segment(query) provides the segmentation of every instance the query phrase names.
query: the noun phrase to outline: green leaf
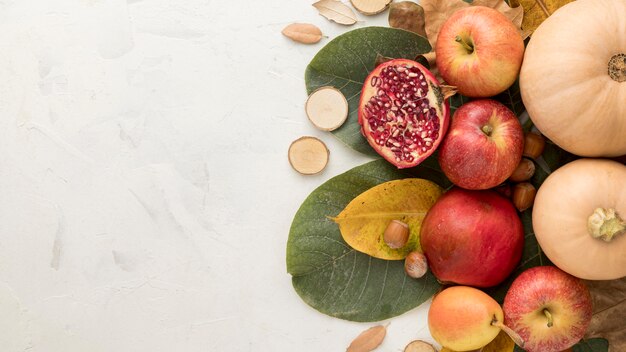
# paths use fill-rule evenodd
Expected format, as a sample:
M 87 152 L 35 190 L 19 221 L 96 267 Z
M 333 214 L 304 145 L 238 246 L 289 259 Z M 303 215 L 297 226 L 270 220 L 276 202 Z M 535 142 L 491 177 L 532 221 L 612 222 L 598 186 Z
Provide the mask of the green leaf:
M 522 100 L 518 79 L 513 84 L 513 85 L 503 92 L 497 95 L 493 98 L 506 106 L 514 112 L 518 117 L 526 110 Z
M 572 352 L 607 352 L 609 344 L 607 340 L 602 338 L 594 338 L 592 339 L 586 339 L 582 340 L 571 348 Z M 523 352 L 526 351 L 518 346 L 515 346 L 514 352 Z
M 420 279 L 411 279 L 404 272 L 403 261 L 390 261 L 377 259 L 356 251 L 347 245 L 343 240 L 338 227 L 328 216 L 337 216 L 353 198 L 374 186 L 390 180 L 412 177 L 426 178 L 444 187 L 450 184 L 437 165 L 436 159 L 431 157 L 415 169 L 399 170 L 384 160 L 377 160 L 355 168 L 326 182 L 309 195 L 296 214 L 292 223 L 287 246 L 287 271 L 293 276 L 292 283 L 296 291 L 305 302 L 322 313 L 348 320 L 364 322 L 384 320 L 401 314 L 423 303 L 439 290 L 440 286 L 430 273 Z
M 341 90 L 348 101 L 349 107 L 349 114 L 348 119 L 343 126 L 332 132 L 338 138 L 350 147 L 362 153 L 377 156 L 376 152 L 370 147 L 366 140 L 361 134 L 358 122 L 358 108 L 361 89 L 366 77 L 374 67 L 377 54 L 388 57 L 399 58 L 415 59 L 417 55 L 431 51 L 431 47 L 427 39 L 414 33 L 398 29 L 382 27 L 367 27 L 351 31 L 337 37 L 320 50 L 310 63 L 305 72 L 305 81 L 308 94 L 321 86 L 333 86 Z

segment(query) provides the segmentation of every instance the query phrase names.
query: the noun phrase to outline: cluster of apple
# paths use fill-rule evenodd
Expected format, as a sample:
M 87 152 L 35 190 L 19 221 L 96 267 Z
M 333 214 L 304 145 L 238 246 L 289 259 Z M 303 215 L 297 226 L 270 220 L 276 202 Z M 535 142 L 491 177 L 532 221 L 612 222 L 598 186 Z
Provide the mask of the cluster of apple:
M 518 119 L 510 109 L 492 99 L 485 99 L 506 90 L 518 76 L 524 52 L 523 40 L 511 22 L 497 11 L 479 6 L 458 11 L 443 24 L 436 46 L 437 68 L 446 82 L 457 87 L 461 94 L 479 99 L 466 103 L 457 110 L 439 149 L 439 163 L 446 176 L 457 186 L 442 196 L 429 211 L 422 224 L 421 245 L 431 270 L 441 282 L 458 284 L 436 295 L 429 311 L 428 321 L 432 336 L 443 346 L 456 351 L 468 351 L 481 348 L 491 342 L 501 330 L 508 332 L 515 342 L 529 352 L 560 352 L 576 344 L 583 336 L 591 320 L 592 309 L 590 293 L 583 282 L 555 267 L 547 266 L 534 267 L 521 273 L 511 285 L 502 307 L 492 298 L 477 288 L 492 287 L 504 281 L 519 263 L 522 253 L 524 240 L 523 227 L 513 204 L 492 190 L 509 178 L 519 166 L 524 148 L 524 135 Z

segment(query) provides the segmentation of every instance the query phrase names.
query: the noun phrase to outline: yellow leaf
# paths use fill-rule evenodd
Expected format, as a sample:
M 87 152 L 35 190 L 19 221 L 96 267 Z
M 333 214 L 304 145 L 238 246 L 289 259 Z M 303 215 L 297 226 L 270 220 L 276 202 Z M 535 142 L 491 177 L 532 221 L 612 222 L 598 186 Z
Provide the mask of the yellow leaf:
M 355 13 L 347 6 L 340 1 L 336 0 L 320 0 L 312 5 L 318 10 L 320 14 L 330 20 L 340 24 L 347 25 L 351 25 L 356 23 L 357 19 Z
M 540 24 L 559 8 L 575 0 L 514 0 L 524 8 L 524 16 L 522 24 L 522 29 L 529 32 L 533 32 Z
M 487 345 L 481 349 L 476 351 L 485 352 L 514 352 L 515 344 L 511 338 L 505 333 L 501 331 L 492 342 Z M 440 352 L 456 352 L 449 349 L 444 347 Z
M 374 187 L 361 194 L 351 201 L 341 213 L 333 219 L 339 226 L 344 240 L 354 249 L 380 259 L 395 260 L 404 259 L 408 253 L 419 248 L 419 234 L 422 221 L 426 213 L 441 195 L 443 191 L 440 187 L 431 181 L 416 178 L 390 181 Z M 398 220 L 408 224 L 410 233 L 409 238 L 405 246 L 398 249 L 393 249 L 386 245 L 383 238 L 384 231 L 392 220 Z
M 522 24 L 525 14 L 524 10 L 521 6 L 511 7 L 503 0 L 474 0 L 470 5 L 462 0 L 421 0 L 420 2 L 424 10 L 425 20 L 426 24 L 425 27 L 427 36 L 434 49 L 436 43 L 438 34 L 444 22 L 455 12 L 461 9 L 471 6 L 486 6 L 497 10 L 502 13 L 513 22 L 514 25 L 519 29 Z

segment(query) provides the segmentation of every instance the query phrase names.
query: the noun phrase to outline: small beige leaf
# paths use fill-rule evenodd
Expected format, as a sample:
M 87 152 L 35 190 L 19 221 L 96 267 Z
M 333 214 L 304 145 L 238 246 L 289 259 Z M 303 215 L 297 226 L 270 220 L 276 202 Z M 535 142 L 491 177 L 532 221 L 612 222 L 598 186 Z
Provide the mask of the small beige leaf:
M 347 349 L 347 352 L 368 352 L 373 350 L 377 348 L 383 341 L 385 337 L 386 333 L 386 326 L 379 325 L 370 328 L 364 331 L 354 339 Z
M 374 15 L 379 13 L 383 11 L 388 7 L 392 0 L 350 0 L 353 6 L 360 12 L 366 15 Z
M 338 0 L 320 0 L 312 5 L 319 11 L 319 13 L 323 16 L 330 20 L 340 24 L 347 25 L 352 25 L 356 23 L 357 19 L 355 13 L 347 6 Z
M 291 39 L 297 42 L 305 44 L 312 44 L 316 43 L 320 41 L 322 37 L 322 33 L 320 29 L 314 25 L 305 23 L 294 23 L 289 25 L 282 30 L 282 34 Z

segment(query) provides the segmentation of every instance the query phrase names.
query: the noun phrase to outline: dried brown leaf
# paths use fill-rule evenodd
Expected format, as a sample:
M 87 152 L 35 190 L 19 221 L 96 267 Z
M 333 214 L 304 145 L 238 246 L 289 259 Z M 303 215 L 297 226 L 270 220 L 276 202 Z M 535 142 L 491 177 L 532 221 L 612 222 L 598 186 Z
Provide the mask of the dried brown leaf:
M 503 0 L 474 0 L 470 5 L 462 0 L 421 0 L 421 4 L 424 10 L 426 26 L 425 26 L 427 37 L 434 48 L 435 46 L 440 29 L 444 22 L 455 12 L 461 9 L 471 6 L 486 6 L 497 10 L 502 13 L 513 22 L 516 27 L 520 29 L 523 21 L 524 9 L 520 6 L 512 8 Z
M 522 29 L 531 33 L 546 19 L 559 8 L 575 0 L 516 0 L 515 2 L 520 4 L 524 11 L 524 16 L 522 25 Z
M 503 14 L 512 21 L 517 28 L 521 28 L 524 14 L 524 9 L 520 6 L 514 7 L 510 7 L 505 1 L 501 0 L 474 0 L 471 5 L 474 6 L 484 6 L 496 9 Z
M 384 56 L 379 53 L 377 53 L 377 55 L 375 59 L 375 67 L 376 67 L 381 64 L 388 61 L 394 60 L 394 58 Z
M 354 339 L 347 349 L 347 352 L 368 352 L 373 350 L 379 346 L 383 341 L 385 337 L 386 333 L 386 327 L 382 325 L 378 325 L 370 328 L 364 331 Z
M 366 15 L 374 15 L 379 13 L 383 11 L 388 7 L 392 0 L 350 0 L 355 9 L 362 13 Z
M 282 34 L 291 39 L 297 42 L 305 44 L 312 44 L 316 43 L 320 41 L 322 37 L 322 33 L 320 29 L 314 25 L 305 23 L 294 23 L 287 26 L 282 30 Z
M 469 4 L 461 0 L 421 0 L 421 4 L 423 8 L 425 17 L 425 29 L 427 37 L 433 48 L 435 47 L 438 35 L 442 25 L 453 13 L 459 10 L 470 6 Z
M 607 339 L 609 342 L 609 352 L 621 352 L 626 351 L 626 277 L 617 280 L 603 281 L 586 281 L 592 295 L 594 314 L 586 335 L 587 338 L 600 337 Z
M 328 19 L 337 23 L 345 25 L 352 25 L 356 23 L 357 19 L 355 13 L 347 6 L 338 0 L 320 0 L 312 5 L 320 12 L 318 13 Z
M 422 36 L 426 37 L 425 22 L 424 9 L 419 5 L 411 1 L 401 1 L 403 2 L 391 3 L 388 20 L 390 27 L 402 29 L 416 33 Z

